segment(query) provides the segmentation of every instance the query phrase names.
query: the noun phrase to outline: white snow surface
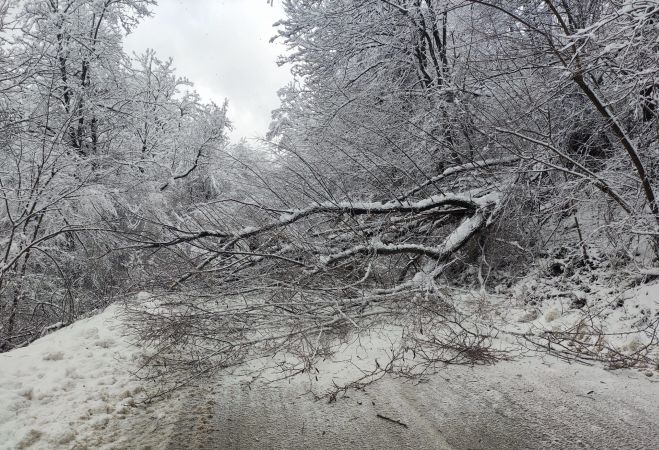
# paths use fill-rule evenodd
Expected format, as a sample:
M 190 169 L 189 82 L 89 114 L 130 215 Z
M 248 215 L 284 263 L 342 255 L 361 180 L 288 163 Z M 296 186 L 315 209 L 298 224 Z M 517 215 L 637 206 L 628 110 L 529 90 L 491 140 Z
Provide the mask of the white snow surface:
M 359 389 L 351 389 L 337 395 L 336 401 L 316 400 L 310 393 L 322 394 L 359 377 L 386 363 L 400 333 L 395 327 L 384 327 L 361 336 L 348 338 L 332 358 L 321 361 L 303 374 L 287 379 L 280 379 L 274 374 L 264 373 L 266 383 L 255 381 L 251 375 L 258 371 L 255 367 L 218 378 L 203 389 L 191 393 L 184 408 L 176 418 L 177 425 L 166 449 L 322 449 L 568 449 L 659 448 L 659 382 L 656 371 L 621 370 L 607 371 L 602 366 L 573 364 L 544 355 L 516 359 L 486 366 L 438 366 L 426 376 L 412 379 L 387 376 Z
M 417 381 L 386 377 L 359 391 L 348 391 L 334 402 L 316 401 L 309 391 L 320 394 L 336 385 L 346 384 L 387 361 L 387 356 L 397 338 L 395 329 L 381 330 L 350 340 L 335 356 L 317 364 L 312 372 L 266 385 L 251 383 L 251 370 L 223 374 L 200 388 L 190 388 L 150 405 L 140 404 L 150 386 L 134 378 L 143 350 L 132 346 L 123 334 L 120 317 L 121 307 L 116 304 L 97 316 L 82 320 L 37 341 L 28 347 L 0 355 L 0 449 L 88 449 L 335 448 L 659 448 L 659 372 L 654 368 L 608 371 L 597 365 L 589 367 L 537 356 L 480 367 L 453 366 L 437 368 L 437 372 Z M 625 322 L 633 310 L 656 305 L 659 284 L 643 285 L 627 293 L 624 307 L 611 310 L 610 321 Z M 381 415 L 402 422 L 405 426 L 383 419 Z M 567 318 L 564 313 L 551 324 Z
M 558 331 L 574 329 L 578 324 L 583 323 L 601 329 L 603 334 L 602 343 L 613 347 L 623 353 L 631 353 L 646 345 L 654 345 L 655 368 L 659 368 L 659 349 L 656 348 L 657 330 L 659 314 L 659 282 L 652 282 L 635 286 L 613 286 L 609 279 L 601 283 L 584 281 L 578 286 L 566 287 L 555 279 L 546 279 L 529 277 L 513 287 L 510 293 L 515 301 L 513 304 L 505 303 L 505 310 L 499 311 L 498 316 L 507 322 L 506 330 L 520 332 Z M 587 305 L 581 309 L 575 309 L 572 305 L 577 298 L 583 300 Z M 534 300 L 535 305 L 523 304 L 527 300 Z M 490 301 L 496 296 L 490 295 Z
M 68 327 L 38 340 L 28 347 L 14 350 L 0 355 L 0 449 L 83 449 L 130 448 L 120 443 L 129 438 L 122 424 L 129 423 L 132 428 L 139 421 L 155 423 L 166 415 L 173 402 L 160 402 L 157 413 L 153 408 L 135 406 L 144 398 L 144 386 L 131 374 L 138 366 L 140 351 L 124 338 L 117 315 L 120 307 L 114 304 L 98 315 L 79 321 Z

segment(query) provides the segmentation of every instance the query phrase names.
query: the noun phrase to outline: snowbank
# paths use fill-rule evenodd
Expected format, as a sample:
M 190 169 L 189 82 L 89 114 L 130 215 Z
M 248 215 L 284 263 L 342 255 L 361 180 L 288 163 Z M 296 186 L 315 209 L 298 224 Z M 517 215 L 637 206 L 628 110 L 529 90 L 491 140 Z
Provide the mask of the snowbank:
M 659 283 L 655 282 L 636 286 L 615 285 L 611 280 L 585 280 L 577 279 L 578 283 L 552 278 L 529 277 L 514 286 L 512 295 L 516 304 L 508 307 L 504 315 L 511 323 L 512 331 L 523 332 L 530 331 L 540 333 L 544 331 L 555 332 L 580 330 L 584 334 L 593 333 L 592 340 L 605 351 L 610 348 L 621 354 L 633 354 L 647 346 L 655 365 L 640 369 L 649 369 L 648 376 L 659 368 L 659 349 L 656 342 L 659 337 Z M 579 338 L 585 342 L 586 338 Z
M 136 367 L 141 352 L 123 339 L 116 314 L 119 306 L 111 306 L 99 315 L 80 321 L 66 328 L 40 339 L 28 347 L 0 354 L 0 449 L 68 449 L 127 448 L 119 443 L 129 438 L 124 427 L 136 428 L 141 423 L 154 425 L 167 414 L 172 402 L 158 404 L 158 414 L 153 407 L 135 407 L 144 397 L 144 386 L 130 374 Z

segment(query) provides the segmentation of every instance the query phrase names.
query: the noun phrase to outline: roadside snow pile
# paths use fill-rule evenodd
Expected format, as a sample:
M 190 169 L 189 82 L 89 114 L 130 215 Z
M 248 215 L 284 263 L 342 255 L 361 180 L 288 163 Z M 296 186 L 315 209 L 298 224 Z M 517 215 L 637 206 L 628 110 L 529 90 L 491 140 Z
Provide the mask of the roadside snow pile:
M 135 407 L 145 396 L 144 386 L 132 377 L 130 371 L 134 370 L 140 357 L 140 350 L 132 346 L 123 338 L 117 317 L 119 306 L 111 306 L 99 315 L 79 321 L 66 328 L 40 339 L 28 347 L 0 354 L 0 449 L 72 449 L 127 448 L 117 443 L 131 441 L 127 429 L 149 423 L 152 427 L 168 410 L 166 402 L 158 403 L 158 415 L 153 407 Z M 140 435 L 149 435 L 142 428 Z
M 618 280 L 614 270 L 588 267 L 571 271 L 562 267 L 548 266 L 548 277 L 532 273 L 509 289 L 499 288 L 499 304 L 512 303 L 502 315 L 508 325 L 507 330 L 519 333 L 531 333 L 537 337 L 535 341 L 571 357 L 588 360 L 601 360 L 611 368 L 632 367 L 643 369 L 659 369 L 659 282 L 636 285 L 640 280 Z

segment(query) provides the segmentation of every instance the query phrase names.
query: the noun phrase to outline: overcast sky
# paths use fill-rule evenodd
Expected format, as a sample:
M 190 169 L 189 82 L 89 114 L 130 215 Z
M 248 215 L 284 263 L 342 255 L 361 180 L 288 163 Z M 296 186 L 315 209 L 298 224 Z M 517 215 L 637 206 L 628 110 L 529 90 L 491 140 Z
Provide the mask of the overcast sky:
M 270 111 L 278 106 L 277 90 L 291 79 L 289 68 L 278 67 L 275 62 L 278 55 L 284 52 L 283 46 L 268 41 L 276 33 L 272 25 L 284 15 L 279 6 L 269 6 L 267 0 L 158 0 L 158 6 L 154 8 L 154 15 L 143 22 L 125 40 L 127 51 L 141 52 L 151 47 L 162 60 L 172 56 L 178 75 L 188 77 L 203 98 L 221 104 L 224 98 L 229 98 L 229 114 L 234 126 L 233 139 L 264 135 L 270 120 Z

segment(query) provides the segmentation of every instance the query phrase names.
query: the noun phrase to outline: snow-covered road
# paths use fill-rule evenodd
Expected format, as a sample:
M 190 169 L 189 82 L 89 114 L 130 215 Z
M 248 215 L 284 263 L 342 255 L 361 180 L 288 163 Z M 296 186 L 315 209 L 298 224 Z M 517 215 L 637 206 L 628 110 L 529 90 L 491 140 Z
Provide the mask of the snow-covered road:
M 253 385 L 251 389 L 226 381 L 206 390 L 199 390 L 185 402 L 166 449 L 270 448 L 277 449 L 334 449 L 357 448 L 363 449 L 400 448 L 517 449 L 526 448 L 659 449 L 659 380 L 631 370 L 611 372 L 595 367 L 534 360 L 523 360 L 476 368 L 452 365 L 422 385 L 399 379 L 384 379 L 370 386 L 363 392 L 352 391 L 336 402 L 316 401 L 305 390 L 303 379 L 283 382 L 267 387 Z M 395 423 L 382 418 L 378 414 L 405 424 Z
M 309 391 L 309 373 L 265 386 L 256 382 L 247 388 L 244 377 L 224 375 L 202 387 L 185 389 L 164 400 L 140 407 L 140 403 L 151 386 L 133 378 L 142 350 L 127 343 L 116 315 L 120 309 L 115 306 L 98 315 L 46 336 L 28 347 L 0 355 L 0 449 L 165 449 L 362 448 L 452 448 L 467 449 L 528 448 L 659 449 L 659 371 L 649 369 L 608 371 L 598 366 L 590 367 L 535 357 L 472 368 L 463 366 L 447 366 L 421 384 L 402 379 L 383 378 L 362 391 L 352 390 L 335 402 L 315 401 Z M 370 337 L 347 360 L 345 351 L 337 363 L 319 363 L 311 381 L 320 393 L 334 381 L 341 384 L 354 379 L 357 361 L 368 369 L 382 354 L 381 339 Z

